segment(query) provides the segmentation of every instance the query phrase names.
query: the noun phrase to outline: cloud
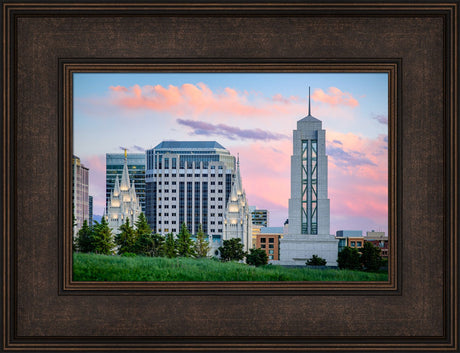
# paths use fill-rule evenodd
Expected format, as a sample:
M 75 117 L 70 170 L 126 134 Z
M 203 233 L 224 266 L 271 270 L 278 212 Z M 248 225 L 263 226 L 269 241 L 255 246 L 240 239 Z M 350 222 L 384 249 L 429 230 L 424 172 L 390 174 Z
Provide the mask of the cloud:
M 136 150 L 140 152 L 145 152 L 145 148 L 144 148 L 140 146 L 134 145 L 133 144 L 132 149 Z
M 380 123 L 386 125 L 388 125 L 388 117 L 384 115 L 374 115 L 372 118 L 376 120 Z
M 123 151 L 125 151 L 125 150 L 129 151 L 129 148 L 121 146 L 119 146 L 119 149 Z
M 355 107 L 359 105 L 358 101 L 353 97 L 351 93 L 346 92 L 342 92 L 339 88 L 333 87 L 329 87 L 327 93 L 320 89 L 315 89 L 311 97 L 315 101 L 325 103 L 332 106 L 346 106 Z
M 264 96 L 261 92 L 241 90 L 236 90 L 230 87 L 213 90 L 203 83 L 186 83 L 179 86 L 169 85 L 165 87 L 161 85 L 150 85 L 140 86 L 136 84 L 130 87 L 110 86 L 108 96 L 101 98 L 96 104 L 101 105 L 106 105 L 118 108 L 117 115 L 124 114 L 124 116 L 132 119 L 141 115 L 141 111 L 161 113 L 163 117 L 167 115 L 178 117 L 207 117 L 213 120 L 217 119 L 221 122 L 228 122 L 237 119 L 246 119 L 255 126 L 260 125 L 260 121 L 264 121 L 264 124 L 270 123 L 266 117 L 293 116 L 301 116 L 305 111 L 305 101 L 295 96 L 284 96 L 278 93 L 270 97 Z
M 364 165 L 369 165 L 376 166 L 376 164 L 372 162 L 369 158 L 367 158 L 365 153 L 357 151 L 352 150 L 346 151 L 343 148 L 332 145 L 327 145 L 327 154 L 333 158 L 337 166 L 348 167 L 354 167 Z
M 343 145 L 341 141 L 337 140 L 333 140 L 332 142 L 336 144 Z
M 243 139 L 262 140 L 267 141 L 274 140 L 289 139 L 289 136 L 260 129 L 241 129 L 238 127 L 230 126 L 223 124 L 212 124 L 201 121 L 178 119 L 176 121 L 180 124 L 189 127 L 193 129 L 193 134 L 198 135 L 203 135 L 208 136 L 212 135 L 219 136 L 224 136 L 230 139 Z

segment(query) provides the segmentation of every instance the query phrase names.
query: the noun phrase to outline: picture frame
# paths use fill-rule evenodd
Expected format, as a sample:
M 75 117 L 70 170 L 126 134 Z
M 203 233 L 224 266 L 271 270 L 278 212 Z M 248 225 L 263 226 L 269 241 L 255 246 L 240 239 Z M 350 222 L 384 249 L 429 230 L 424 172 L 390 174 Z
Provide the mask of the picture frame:
M 268 351 L 333 351 L 374 350 L 400 351 L 419 350 L 458 351 L 458 0 L 439 3 L 416 2 L 390 3 L 253 3 L 200 2 L 182 3 L 62 2 L 25 3 L 13 0 L 2 4 L 3 32 L 3 184 L 2 211 L 3 350 L 69 350 Z M 70 248 L 71 212 L 68 206 L 71 191 L 70 170 L 72 124 L 71 75 L 75 70 L 112 71 L 135 70 L 230 72 L 240 71 L 301 72 L 306 70 L 360 72 L 367 70 L 389 70 L 389 145 L 390 281 L 383 283 L 161 283 L 72 283 Z

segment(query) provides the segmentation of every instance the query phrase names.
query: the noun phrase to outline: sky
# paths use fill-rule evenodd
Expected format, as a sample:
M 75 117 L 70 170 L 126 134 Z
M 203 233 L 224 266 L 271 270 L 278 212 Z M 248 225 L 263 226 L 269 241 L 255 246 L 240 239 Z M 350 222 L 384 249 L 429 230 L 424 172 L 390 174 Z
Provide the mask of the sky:
M 281 226 L 288 217 L 288 201 L 290 197 L 290 158 L 292 154 L 292 131 L 296 129 L 296 122 L 308 114 L 308 87 L 311 87 L 311 114 L 322 122 L 322 126 L 326 131 L 326 152 L 328 156 L 328 191 L 331 213 L 331 235 L 340 230 L 385 231 L 388 235 L 388 78 L 386 73 L 98 73 L 74 73 L 74 153 L 89 170 L 89 192 L 94 198 L 94 215 L 101 215 L 105 206 L 105 153 L 122 153 L 125 147 L 129 153 L 139 153 L 154 147 L 164 140 L 191 141 L 217 141 L 235 156 L 239 154 L 242 180 L 249 204 L 269 211 L 270 226 Z

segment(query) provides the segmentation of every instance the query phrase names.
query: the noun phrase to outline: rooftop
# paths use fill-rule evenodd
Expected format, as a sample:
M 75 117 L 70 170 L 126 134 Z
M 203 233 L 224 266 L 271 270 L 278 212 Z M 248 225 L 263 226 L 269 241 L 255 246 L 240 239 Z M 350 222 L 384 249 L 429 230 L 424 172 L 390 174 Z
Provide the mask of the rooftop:
M 215 141 L 163 141 L 153 149 L 224 149 L 226 148 Z
M 260 234 L 283 234 L 284 227 L 264 227 L 260 229 Z

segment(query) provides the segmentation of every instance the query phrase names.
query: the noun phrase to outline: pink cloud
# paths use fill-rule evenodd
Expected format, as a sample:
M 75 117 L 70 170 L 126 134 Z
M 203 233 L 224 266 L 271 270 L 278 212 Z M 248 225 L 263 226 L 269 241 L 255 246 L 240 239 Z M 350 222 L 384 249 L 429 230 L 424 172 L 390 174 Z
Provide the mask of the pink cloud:
M 327 93 L 320 89 L 315 89 L 311 97 L 315 101 L 325 103 L 329 105 L 336 106 L 343 105 L 353 107 L 355 107 L 359 105 L 358 101 L 354 98 L 351 93 L 341 91 L 339 88 L 333 87 L 329 87 Z
M 369 228 L 382 228 L 386 231 L 388 220 L 388 169 L 387 144 L 386 137 L 382 135 L 375 139 L 370 139 L 352 134 L 341 134 L 329 130 L 328 135 L 328 146 L 334 145 L 338 146 L 337 142 L 341 142 L 344 152 L 354 155 L 349 151 L 356 151 L 357 163 L 344 163 L 333 155 L 329 157 L 329 197 L 331 201 L 331 224 L 352 224 L 346 219 L 366 219 Z M 362 158 L 371 163 L 359 163 Z M 365 231 L 370 229 L 361 229 Z
M 109 103 L 120 108 L 129 109 L 142 109 L 163 112 L 176 116 L 200 117 L 207 116 L 212 119 L 228 120 L 228 118 L 237 119 L 247 119 L 247 117 L 264 119 L 268 116 L 279 116 L 283 114 L 295 116 L 300 116 L 305 109 L 305 102 L 299 102 L 298 97 L 283 97 L 280 93 L 271 98 L 266 98 L 258 92 L 238 91 L 232 88 L 227 87 L 220 91 L 213 91 L 203 83 L 193 84 L 187 83 L 178 87 L 171 85 L 164 87 L 160 85 L 153 86 L 149 85 L 143 86 L 135 85 L 131 87 L 109 86 Z

